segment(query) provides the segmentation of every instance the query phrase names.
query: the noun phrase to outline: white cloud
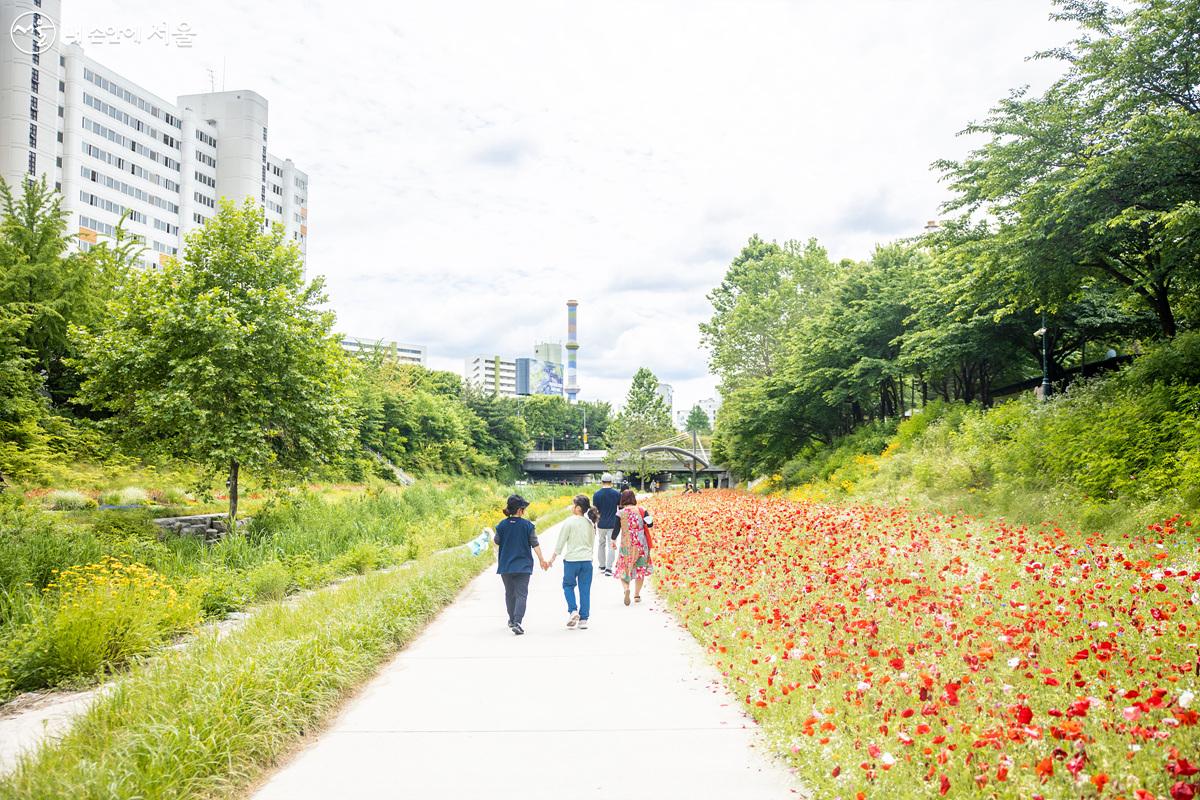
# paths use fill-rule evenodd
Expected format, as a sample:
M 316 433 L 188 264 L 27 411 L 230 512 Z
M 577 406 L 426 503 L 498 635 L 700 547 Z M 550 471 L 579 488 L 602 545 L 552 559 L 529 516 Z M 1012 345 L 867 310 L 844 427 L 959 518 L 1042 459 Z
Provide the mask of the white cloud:
M 818 237 L 834 257 L 866 257 L 875 243 L 919 231 L 946 195 L 928 163 L 966 152 L 957 132 L 1017 84 L 1046 82 L 1058 67 L 1024 57 L 1063 40 L 1069 31 L 1048 22 L 1049 0 L 853 0 L 837 3 L 820 0 L 621 0 L 587 5 L 546 0 L 336 3 L 331 0 L 250 4 L 225 0 L 207 3 L 65 0 L 66 29 L 187 21 L 199 33 L 193 50 L 127 44 L 87 48 L 89 54 L 166 98 L 210 87 L 252 88 L 269 97 L 272 149 L 310 172 L 310 272 L 325 274 L 342 331 L 427 344 L 437 366 L 460 368 L 462 357 L 480 351 L 522 354 L 539 338 L 565 338 L 565 300 L 579 298 L 583 397 L 620 401 L 634 369 L 644 364 L 675 385 L 678 408 L 713 394 L 695 327 L 709 313 L 704 296 L 751 233 L 778 239 Z

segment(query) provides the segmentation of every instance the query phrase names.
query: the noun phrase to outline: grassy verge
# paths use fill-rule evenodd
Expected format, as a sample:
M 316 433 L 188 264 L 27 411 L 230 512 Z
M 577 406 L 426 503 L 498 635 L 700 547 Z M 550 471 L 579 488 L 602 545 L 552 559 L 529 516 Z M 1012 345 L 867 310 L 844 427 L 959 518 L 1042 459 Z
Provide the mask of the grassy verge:
M 220 618 L 232 611 L 324 584 L 338 577 L 405 562 L 466 541 L 496 523 L 507 487 L 481 480 L 448 478 L 423 481 L 409 488 L 369 491 L 335 500 L 303 491 L 277 500 L 261 512 L 246 529 L 211 546 L 188 538 L 158 539 L 156 530 L 146 517 L 124 512 L 104 512 L 82 527 L 28 506 L 0 507 L 0 701 L 18 692 L 58 685 L 88 683 L 114 671 L 206 618 Z M 537 512 L 552 513 L 570 503 L 563 486 L 524 487 Z
M 1048 520 L 1116 537 L 1179 514 L 1193 518 L 1200 515 L 1200 333 L 1183 334 L 1113 375 L 1078 385 L 1042 404 L 1027 395 L 988 408 L 936 402 L 903 423 L 883 422 L 868 424 L 832 445 L 810 444 L 763 486 L 766 491 L 785 491 L 794 499 L 841 502 L 866 502 L 1004 517 L 1032 525 Z
M 410 640 L 473 577 L 491 562 L 491 556 L 471 556 L 464 548 L 429 557 L 404 570 L 372 574 L 334 590 L 318 592 L 293 606 L 278 603 L 262 610 L 240 630 L 222 640 L 207 636 L 183 652 L 162 655 L 122 680 L 115 690 L 84 715 L 64 739 L 26 760 L 0 786 L 0 797 L 35 800 L 127 797 L 150 798 L 228 797 L 237 793 L 317 725 L 392 652 Z

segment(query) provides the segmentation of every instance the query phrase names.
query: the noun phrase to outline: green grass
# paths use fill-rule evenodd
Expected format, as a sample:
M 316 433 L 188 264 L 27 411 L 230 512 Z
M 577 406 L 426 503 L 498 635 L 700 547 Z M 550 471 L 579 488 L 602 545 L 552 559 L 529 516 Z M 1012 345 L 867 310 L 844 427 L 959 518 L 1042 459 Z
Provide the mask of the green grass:
M 1200 517 L 1200 332 L 1182 335 L 1109 377 L 1080 384 L 1042 404 L 1026 394 L 988 409 L 960 404 L 933 403 L 905 422 L 869 424 L 831 446 L 812 446 L 788 463 L 767 489 L 790 489 L 789 496 L 811 500 L 864 502 L 1002 517 L 1032 525 L 1052 519 L 1064 525 L 1116 536 L 1180 514 L 1188 518 Z
M 211 545 L 188 538 L 171 537 L 160 541 L 146 511 L 95 512 L 84 520 L 67 521 L 27 506 L 0 505 L 0 701 L 18 691 L 96 679 L 152 648 L 152 639 L 136 652 L 117 647 L 111 659 L 76 658 L 66 646 L 54 648 L 46 658 L 32 658 L 30 647 L 48 640 L 52 621 L 57 619 L 57 596 L 48 590 L 57 572 L 114 558 L 125 564 L 143 564 L 166 581 L 184 603 L 198 607 L 207 618 L 220 618 L 251 603 L 279 599 L 298 590 L 316 587 L 338 577 L 402 563 L 468 541 L 501 519 L 500 509 L 508 488 L 492 482 L 462 478 L 426 480 L 406 489 L 379 487 L 336 498 L 304 491 L 288 493 L 266 504 L 246 529 Z M 556 514 L 566 508 L 572 487 L 544 486 L 521 487 L 535 513 Z M 71 663 L 92 665 L 86 674 L 62 667 Z
M 62 740 L 25 759 L 11 776 L 0 783 L 0 796 L 17 800 L 144 798 L 230 797 L 236 795 L 323 721 L 346 695 L 371 674 L 384 659 L 407 642 L 477 574 L 491 562 L 491 556 L 473 557 L 464 549 L 429 557 L 403 570 L 373 574 L 331 590 L 319 592 L 292 606 L 275 603 L 256 614 L 245 626 L 222 640 L 208 635 L 181 652 L 162 654 L 121 681 L 111 693 L 88 711 Z

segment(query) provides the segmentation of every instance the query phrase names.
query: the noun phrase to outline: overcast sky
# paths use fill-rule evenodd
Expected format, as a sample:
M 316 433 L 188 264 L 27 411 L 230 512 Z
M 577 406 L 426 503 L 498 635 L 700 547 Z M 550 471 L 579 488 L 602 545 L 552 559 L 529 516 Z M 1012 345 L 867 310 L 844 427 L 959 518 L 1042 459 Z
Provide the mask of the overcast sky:
M 962 154 L 971 143 L 955 134 L 1015 86 L 1045 86 L 1060 67 L 1025 57 L 1068 38 L 1071 30 L 1049 20 L 1050 0 L 645 0 L 589 3 L 513 0 L 207 2 L 64 0 L 64 31 L 188 24 L 197 34 L 191 49 L 152 44 L 84 45 L 88 54 L 165 98 L 216 88 L 256 90 L 270 101 L 270 149 L 310 174 L 309 275 L 324 274 L 342 333 L 426 344 L 434 367 L 462 370 L 463 357 L 478 353 L 529 355 L 535 340 L 565 340 L 567 298 L 580 300 L 580 397 L 620 402 L 637 367 L 644 365 L 675 387 L 677 409 L 714 394 L 696 327 L 711 312 L 705 297 L 750 234 L 781 241 L 815 236 L 837 257 L 865 258 L 876 243 L 919 232 L 946 195 L 929 162 Z

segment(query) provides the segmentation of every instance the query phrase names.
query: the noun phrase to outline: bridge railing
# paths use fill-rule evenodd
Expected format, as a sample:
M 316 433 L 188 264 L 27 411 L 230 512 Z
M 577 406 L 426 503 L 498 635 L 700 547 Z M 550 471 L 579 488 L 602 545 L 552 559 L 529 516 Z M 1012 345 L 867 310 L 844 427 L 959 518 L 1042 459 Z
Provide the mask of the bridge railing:
M 577 451 L 567 450 L 560 450 L 556 451 L 528 451 L 524 461 L 547 461 L 556 462 L 581 461 L 603 461 L 607 456 L 607 450 L 581 450 Z

